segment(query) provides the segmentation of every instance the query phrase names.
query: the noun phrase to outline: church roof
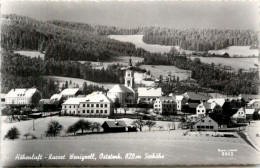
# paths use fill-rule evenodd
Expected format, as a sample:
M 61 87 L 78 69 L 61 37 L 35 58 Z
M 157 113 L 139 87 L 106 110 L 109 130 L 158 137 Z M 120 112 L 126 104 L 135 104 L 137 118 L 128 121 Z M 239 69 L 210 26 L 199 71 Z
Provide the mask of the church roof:
M 116 84 L 118 85 L 114 85 L 113 88 L 112 88 L 108 91 L 109 93 L 114 92 L 120 92 L 131 93 L 135 92 L 133 90 L 129 88 L 122 84 Z

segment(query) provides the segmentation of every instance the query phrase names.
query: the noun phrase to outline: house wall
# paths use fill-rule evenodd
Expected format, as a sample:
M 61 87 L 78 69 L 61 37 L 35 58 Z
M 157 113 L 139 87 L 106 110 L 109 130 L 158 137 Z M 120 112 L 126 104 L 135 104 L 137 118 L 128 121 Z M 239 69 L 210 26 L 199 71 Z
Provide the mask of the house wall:
M 77 104 L 66 104 L 64 105 L 63 103 L 62 108 L 62 114 L 66 114 L 64 113 L 68 114 L 77 115 L 79 112 L 79 105 Z
M 218 130 L 218 125 L 215 121 L 210 118 L 205 118 L 201 120 L 195 124 L 193 128 L 196 130 Z
M 196 108 L 196 114 L 198 117 L 202 117 L 206 115 L 206 110 L 205 106 L 201 105 L 197 105 L 199 106 Z
M 177 110 L 176 103 L 174 102 L 163 102 L 159 99 L 156 99 L 154 102 L 154 112 L 157 113 L 162 114 L 164 113 L 175 114 Z
M 92 115 L 109 116 L 112 112 L 113 114 L 113 111 L 112 104 L 107 102 L 94 102 L 96 103 L 90 102 L 83 102 L 85 103 L 80 103 L 80 115 L 90 116 Z

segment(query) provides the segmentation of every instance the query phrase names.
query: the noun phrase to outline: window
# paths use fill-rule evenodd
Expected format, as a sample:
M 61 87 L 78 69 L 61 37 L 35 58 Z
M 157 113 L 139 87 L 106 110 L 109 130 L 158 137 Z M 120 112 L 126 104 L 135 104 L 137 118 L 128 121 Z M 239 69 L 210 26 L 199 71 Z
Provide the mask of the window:
M 96 107 L 99 107 L 99 104 L 96 104 Z
M 213 129 L 214 127 L 215 126 L 210 126 L 210 129 Z
M 87 107 L 89 107 L 89 104 L 87 104 Z
M 107 104 L 105 104 L 105 107 L 107 107 Z
M 204 122 L 204 120 L 201 121 Z
M 87 113 L 89 113 L 89 110 L 87 110 Z
M 91 104 L 91 107 L 94 107 L 94 104 Z
M 103 107 L 103 104 L 100 104 L 100 107 Z
M 200 112 L 200 110 L 197 111 Z
M 85 110 L 83 110 L 83 113 L 85 113 Z
M 95 110 L 91 110 L 91 113 L 95 112 L 93 111 Z
M 100 113 L 103 113 L 103 110 L 100 110 Z
M 197 126 L 198 129 L 200 129 L 200 126 Z
M 75 106 L 74 107 L 75 109 Z
M 104 113 L 107 113 L 107 110 L 104 110 Z
M 209 126 L 206 126 L 207 129 L 209 129 Z
M 71 109 L 71 106 L 70 107 Z
M 99 113 L 99 110 L 96 110 L 96 113 Z
M 85 104 L 83 104 L 83 107 L 85 107 Z
M 201 128 L 205 128 L 205 126 L 201 126 Z
M 66 106 L 65 107 L 66 109 Z
M 204 110 L 201 111 L 204 112 Z

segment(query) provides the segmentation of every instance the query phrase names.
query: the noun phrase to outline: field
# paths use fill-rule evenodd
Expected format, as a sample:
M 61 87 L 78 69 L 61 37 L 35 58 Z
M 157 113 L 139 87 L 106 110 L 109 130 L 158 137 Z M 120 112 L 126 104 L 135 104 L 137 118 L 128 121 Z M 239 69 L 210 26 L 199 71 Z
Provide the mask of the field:
M 202 62 L 210 64 L 213 63 L 216 65 L 221 64 L 223 67 L 223 65 L 227 66 L 231 66 L 235 70 L 237 70 L 241 68 L 246 69 L 252 68 L 256 68 L 257 67 L 253 64 L 257 64 L 258 62 L 258 58 L 228 58 L 210 57 L 199 57 L 201 61 Z M 196 57 L 190 57 L 193 59 Z
M 236 55 L 237 56 L 241 56 L 245 57 L 250 56 L 258 56 L 259 54 L 259 50 L 257 49 L 250 49 L 250 46 L 231 46 L 224 49 L 218 50 L 210 50 L 207 52 L 212 53 L 219 54 L 223 55 L 224 53 L 228 53 L 231 57 Z
M 15 141 L 5 140 L 2 141 L 3 151 L 2 162 L 3 166 L 81 166 L 104 165 L 185 165 L 215 165 L 219 164 L 224 165 L 259 164 L 260 153 L 243 141 L 240 137 L 236 138 L 213 137 L 202 134 L 196 134 L 200 136 L 193 136 L 193 134 L 183 135 L 186 130 L 173 130 L 169 131 L 166 127 L 165 131 L 147 131 L 147 127 L 144 132 L 99 134 L 79 136 L 73 136 L 53 138 L 46 138 L 35 140 L 13 140 Z M 57 120 L 63 124 L 65 128 L 72 123 L 79 119 L 75 117 L 50 117 L 48 118 L 35 120 L 36 126 L 36 131 L 32 131 L 35 135 L 37 131 L 43 131 L 50 120 Z M 26 131 L 31 130 L 32 121 L 25 121 L 9 124 L 2 122 L 2 136 L 9 127 L 15 126 Z M 36 161 L 24 161 L 14 159 L 17 154 L 35 155 L 42 154 L 44 160 Z M 69 157 L 73 153 L 77 155 L 86 155 L 95 154 L 96 160 L 70 160 Z M 102 159 L 98 157 L 102 153 L 111 155 L 121 155 L 123 159 Z M 159 153 L 165 156 L 160 159 L 145 159 L 146 152 L 148 154 Z M 65 155 L 66 160 L 48 160 L 49 154 L 58 155 Z M 133 153 L 142 157 L 139 159 L 125 159 L 126 153 Z M 232 156 L 223 156 L 221 150 L 233 150 Z M 105 119 L 90 118 L 87 120 L 100 122 Z M 157 125 L 162 125 L 165 127 L 169 122 L 158 122 Z M 129 119 L 122 119 L 128 123 L 132 121 Z M 2 116 L 2 121 L 5 119 Z
M 60 85 L 61 88 L 62 84 L 65 84 L 66 81 L 70 82 L 71 80 L 72 82 L 72 84 L 76 86 L 77 83 L 80 86 L 78 87 L 82 87 L 83 83 L 86 82 L 89 86 L 89 84 L 101 86 L 100 87 L 104 86 L 103 87 L 107 89 L 108 89 L 112 88 L 114 84 L 112 83 L 98 83 L 82 79 L 76 78 L 65 77 L 53 76 L 45 76 L 46 79 L 51 79 L 57 82 L 58 81 Z
M 140 67 L 150 71 L 152 75 L 156 76 L 157 77 L 161 76 L 159 75 L 167 76 L 169 72 L 170 73 L 173 75 L 177 76 L 181 79 L 179 80 L 184 80 L 188 78 L 190 76 L 191 72 L 186 70 L 179 69 L 174 66 L 170 66 L 158 65 L 155 66 L 151 65 L 141 65 Z
M 36 57 L 40 56 L 40 58 L 44 59 L 45 54 L 41 53 L 38 51 L 14 51 L 14 53 L 18 53 L 25 56 L 32 57 Z

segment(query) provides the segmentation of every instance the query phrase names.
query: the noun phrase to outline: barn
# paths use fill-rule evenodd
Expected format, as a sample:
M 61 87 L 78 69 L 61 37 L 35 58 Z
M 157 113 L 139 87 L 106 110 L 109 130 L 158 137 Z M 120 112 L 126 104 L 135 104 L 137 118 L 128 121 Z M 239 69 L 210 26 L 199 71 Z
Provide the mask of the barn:
M 124 121 L 106 121 L 100 126 L 103 128 L 104 132 L 125 132 L 127 127 L 127 126 Z

